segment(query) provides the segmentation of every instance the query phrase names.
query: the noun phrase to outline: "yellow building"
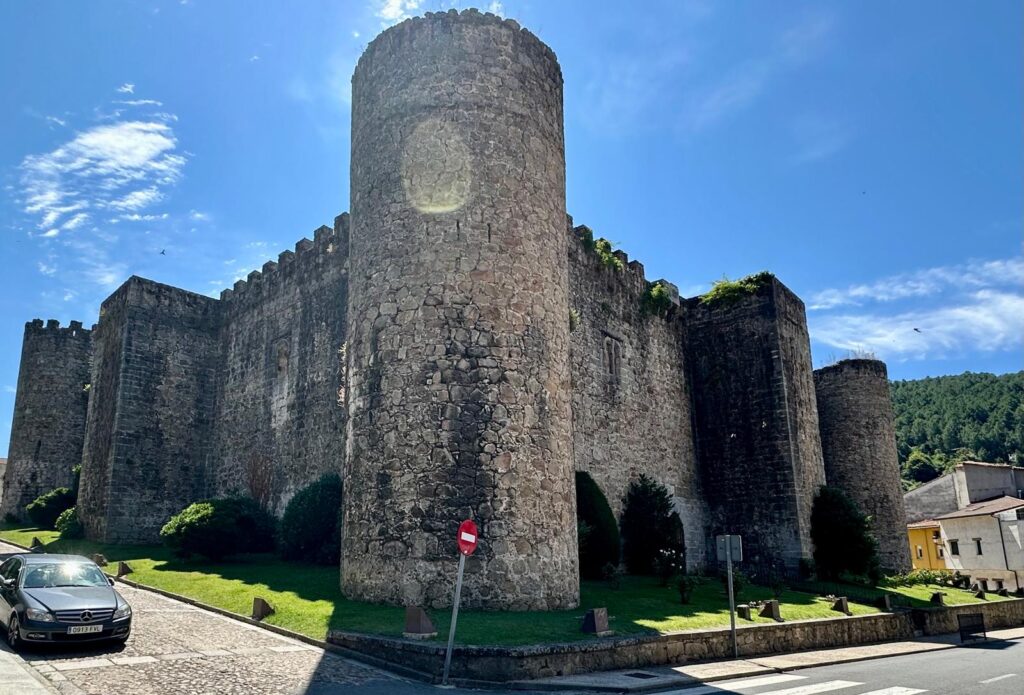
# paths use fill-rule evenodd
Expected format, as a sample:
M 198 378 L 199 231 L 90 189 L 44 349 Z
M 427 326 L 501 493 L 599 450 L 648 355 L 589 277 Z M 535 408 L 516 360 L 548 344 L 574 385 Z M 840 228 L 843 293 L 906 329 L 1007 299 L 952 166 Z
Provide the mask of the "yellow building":
M 939 522 L 930 519 L 908 524 L 908 534 L 911 553 L 912 565 L 914 569 L 946 569 L 945 552 L 941 539 L 941 532 Z

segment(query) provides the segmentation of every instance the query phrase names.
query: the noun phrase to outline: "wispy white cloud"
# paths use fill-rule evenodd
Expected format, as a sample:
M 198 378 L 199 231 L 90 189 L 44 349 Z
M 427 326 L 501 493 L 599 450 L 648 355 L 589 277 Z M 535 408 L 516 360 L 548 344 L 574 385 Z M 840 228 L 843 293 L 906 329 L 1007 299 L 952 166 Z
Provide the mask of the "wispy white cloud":
M 487 11 L 488 11 L 498 16 L 504 17 L 504 10 L 503 3 L 498 0 L 494 0 L 487 6 Z
M 67 125 L 66 120 L 59 118 L 55 116 L 45 116 L 45 120 L 50 123 L 57 125 L 61 127 L 66 127 Z
M 135 84 L 131 83 L 124 83 L 119 87 L 115 90 L 119 93 L 130 94 L 134 94 Z
M 792 125 L 793 136 L 796 148 L 792 161 L 800 164 L 813 162 L 828 158 L 844 149 L 852 137 L 852 131 L 848 125 L 837 119 L 818 116 L 804 116 L 796 119 Z
M 163 198 L 162 190 L 179 180 L 186 160 L 184 156 L 176 153 L 177 141 L 170 126 L 160 121 L 123 121 L 111 124 L 97 126 L 76 134 L 71 140 L 46 153 L 26 156 L 21 165 L 24 212 L 39 217 L 38 228 L 52 227 L 66 214 L 106 208 L 137 211 Z
M 421 4 L 421 0 L 377 0 L 375 15 L 381 19 L 383 24 L 392 24 L 403 20 L 416 14 L 419 9 Z
M 869 350 L 880 356 L 905 360 L 950 357 L 975 351 L 990 352 L 1024 348 L 1024 297 L 1010 292 L 988 289 L 974 292 L 959 301 L 934 308 L 915 310 L 889 315 L 879 312 L 825 316 L 811 322 L 811 335 L 816 341 L 843 350 Z
M 821 310 L 850 305 L 859 306 L 869 302 L 879 302 L 886 303 L 904 299 L 934 296 L 948 290 L 960 287 L 975 289 L 1024 285 L 1024 258 L 1012 258 L 983 261 L 977 260 L 955 265 L 935 267 L 887 277 L 872 283 L 852 285 L 841 289 L 827 289 L 812 295 L 808 309 Z
M 692 96 L 683 110 L 681 125 L 684 132 L 692 133 L 712 127 L 729 117 L 751 107 L 767 91 L 769 86 L 784 74 L 804 65 L 822 52 L 833 31 L 835 20 L 833 16 L 821 13 L 803 17 L 784 31 L 764 54 L 742 61 L 732 69 L 724 72 L 724 76 L 703 85 L 695 85 Z
M 56 265 L 48 264 L 40 261 L 37 265 L 39 272 L 44 275 L 51 276 L 55 275 L 57 271 Z
M 821 291 L 811 296 L 810 333 L 816 342 L 841 350 L 867 350 L 890 359 L 938 359 L 978 352 L 993 352 L 1024 348 L 1024 259 L 978 260 L 893 275 L 874 282 Z
M 190 210 L 189 217 L 192 221 L 209 221 L 210 217 L 208 213 L 202 212 L 194 209 Z
M 254 54 L 249 58 L 249 62 L 256 62 L 260 60 L 261 58 L 258 54 Z
M 151 99 L 137 99 L 133 100 L 122 100 L 116 101 L 113 103 L 130 106 L 164 106 L 162 101 Z

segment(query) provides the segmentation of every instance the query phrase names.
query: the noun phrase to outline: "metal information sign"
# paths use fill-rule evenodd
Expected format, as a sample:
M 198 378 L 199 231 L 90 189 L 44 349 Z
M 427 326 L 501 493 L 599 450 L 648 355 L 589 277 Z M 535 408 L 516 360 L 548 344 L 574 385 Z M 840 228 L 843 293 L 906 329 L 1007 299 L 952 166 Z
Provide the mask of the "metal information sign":
M 730 610 L 730 624 L 734 658 L 738 658 L 738 648 L 735 618 L 735 599 L 733 589 L 733 562 L 743 560 L 741 535 L 717 535 L 716 540 L 716 549 L 717 559 L 726 561 L 727 567 L 727 588 Z
M 459 553 L 459 559 L 455 592 L 453 602 L 452 616 L 446 653 L 443 674 L 442 685 L 447 685 L 454 642 L 465 562 L 466 557 L 470 555 L 476 550 L 478 542 L 478 528 L 472 520 L 465 520 L 460 524 L 456 537 Z

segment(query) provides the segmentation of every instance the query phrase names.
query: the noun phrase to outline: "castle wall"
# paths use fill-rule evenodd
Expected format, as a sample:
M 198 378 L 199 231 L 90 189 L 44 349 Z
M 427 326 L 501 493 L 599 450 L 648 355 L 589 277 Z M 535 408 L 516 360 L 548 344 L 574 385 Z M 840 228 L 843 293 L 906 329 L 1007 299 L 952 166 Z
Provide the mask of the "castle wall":
M 385 31 L 371 43 L 357 65 L 353 79 L 351 206 L 352 220 L 348 363 L 349 424 L 341 588 L 351 598 L 439 606 L 450 604 L 458 522 L 472 516 L 480 527 L 480 547 L 467 563 L 464 604 L 505 609 L 552 609 L 576 606 L 579 593 L 569 393 L 569 345 L 562 80 L 556 56 L 531 33 L 492 15 L 454 11 L 408 20 Z
M 80 511 L 89 538 L 107 542 L 153 542 L 166 519 L 203 495 L 206 484 L 217 350 L 218 308 L 216 300 L 133 276 L 103 304 L 98 332 L 100 343 L 95 371 L 97 377 L 95 402 L 87 420 L 87 448 L 83 460 L 83 484 L 80 491 Z
M 9 449 L 0 505 L 0 518 L 9 514 L 25 519 L 24 507 L 38 496 L 57 487 L 71 487 L 73 483 L 72 468 L 81 462 L 85 420 L 90 380 L 91 331 L 74 321 L 62 329 L 54 319 L 45 325 L 38 319 L 26 324 L 24 335 Z
M 885 364 L 877 360 L 856 359 L 846 360 L 814 372 L 821 439 L 827 483 L 846 492 L 863 513 L 870 517 L 871 528 L 878 542 L 879 559 L 883 569 L 897 571 L 910 569 L 910 552 L 908 540 L 889 383 Z
M 800 559 L 811 557 L 810 514 L 815 494 L 825 482 L 806 320 L 802 301 L 773 277 L 759 291 L 731 302 L 723 301 L 707 304 L 697 298 L 686 301 L 688 350 L 698 458 L 703 485 L 712 513 L 711 533 L 737 533 L 744 536 L 745 562 L 756 568 L 781 567 L 790 572 L 798 570 Z
M 266 503 L 267 507 L 280 516 L 294 492 L 328 471 L 342 473 L 345 410 L 340 400 L 344 362 L 347 286 L 348 214 L 337 217 L 334 228 L 322 227 L 315 231 L 313 242 L 305 239 L 296 244 L 295 251 L 287 251 L 221 295 L 223 316 L 218 359 L 220 370 L 215 420 L 213 493 L 220 495 L 245 493 Z
M 664 315 L 653 315 L 641 305 L 646 285 L 642 265 L 617 252 L 624 263 L 622 271 L 607 267 L 581 243 L 582 228 L 569 229 L 569 304 L 578 323 L 571 331 L 572 409 L 574 463 L 577 470 L 587 471 L 601 487 L 617 517 L 622 513 L 623 500 L 630 483 L 643 473 L 670 488 L 684 526 L 687 563 L 692 570 L 705 565 L 707 511 L 700 485 L 691 422 L 690 394 L 685 374 L 684 323 L 675 305 Z

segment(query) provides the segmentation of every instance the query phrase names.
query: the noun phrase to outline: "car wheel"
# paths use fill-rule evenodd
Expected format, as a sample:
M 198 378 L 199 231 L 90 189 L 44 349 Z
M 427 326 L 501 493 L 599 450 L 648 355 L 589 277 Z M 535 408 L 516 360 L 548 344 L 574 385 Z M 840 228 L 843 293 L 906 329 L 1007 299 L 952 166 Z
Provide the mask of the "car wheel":
M 7 642 L 11 649 L 15 651 L 18 651 L 21 645 L 18 619 L 16 613 L 12 612 L 7 631 Z

